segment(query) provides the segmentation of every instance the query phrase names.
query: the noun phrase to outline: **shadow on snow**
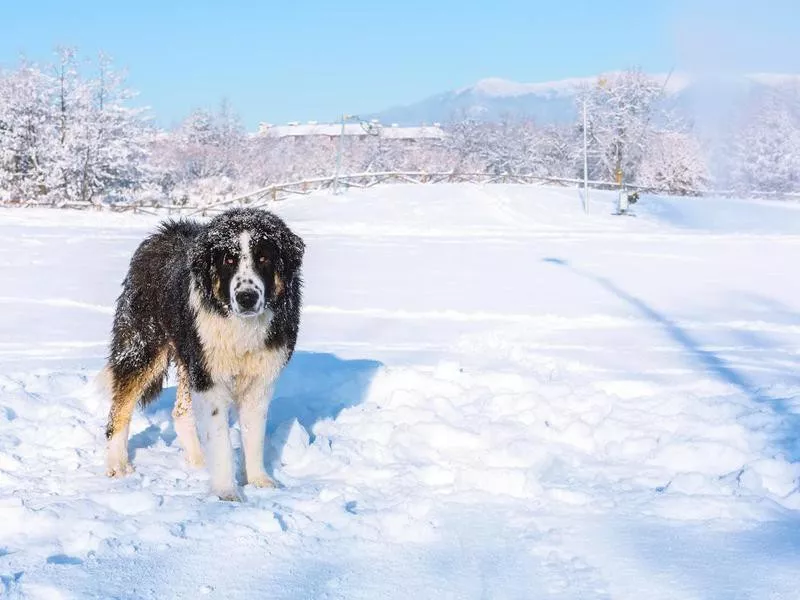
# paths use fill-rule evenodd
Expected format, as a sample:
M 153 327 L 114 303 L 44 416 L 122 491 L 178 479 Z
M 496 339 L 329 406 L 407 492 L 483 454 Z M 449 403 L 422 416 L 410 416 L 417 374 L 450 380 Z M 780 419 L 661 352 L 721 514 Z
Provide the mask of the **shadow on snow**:
M 800 460 L 800 416 L 793 411 L 789 399 L 770 396 L 766 394 L 743 374 L 735 369 L 723 358 L 714 352 L 705 348 L 685 330 L 667 316 L 658 311 L 641 299 L 625 291 L 610 280 L 575 267 L 566 260 L 555 257 L 546 257 L 543 261 L 569 270 L 579 276 L 590 280 L 634 308 L 646 318 L 660 326 L 665 333 L 685 351 L 695 365 L 712 374 L 720 380 L 736 388 L 754 403 L 773 413 L 780 420 L 776 435 L 776 445 L 793 461 Z
M 364 401 L 374 374 L 383 364 L 377 361 L 364 359 L 346 360 L 333 354 L 297 351 L 293 356 L 277 381 L 267 420 L 267 466 L 269 471 L 273 461 L 279 460 L 291 423 L 295 420 L 307 430 L 312 442 L 314 427 L 320 421 L 336 418 L 342 410 L 358 405 Z M 176 387 L 165 388 L 156 400 L 143 410 L 153 423 L 130 438 L 129 446 L 133 460 L 136 450 L 153 446 L 161 440 L 168 446 L 175 442 L 176 436 L 170 414 L 176 398 Z M 169 425 L 163 427 L 158 424 L 165 422 Z

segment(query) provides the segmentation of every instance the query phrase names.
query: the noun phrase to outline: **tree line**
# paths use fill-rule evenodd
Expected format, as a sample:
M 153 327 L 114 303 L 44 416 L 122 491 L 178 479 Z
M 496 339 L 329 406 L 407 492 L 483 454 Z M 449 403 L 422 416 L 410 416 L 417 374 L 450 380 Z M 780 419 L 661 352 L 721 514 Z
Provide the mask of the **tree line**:
M 0 202 L 8 203 L 32 202 L 59 205 L 65 203 L 197 203 L 224 194 L 240 193 L 271 184 L 334 174 L 338 139 L 321 136 L 271 137 L 246 132 L 234 109 L 225 101 L 214 109 L 196 109 L 173 129 L 156 128 L 147 109 L 136 105 L 135 95 L 126 85 L 123 75 L 104 54 L 83 62 L 73 49 L 61 48 L 50 65 L 21 60 L 15 67 L 0 71 Z M 464 117 L 445 125 L 443 139 L 401 140 L 369 135 L 342 139 L 342 172 L 396 171 L 471 172 L 563 178 L 583 178 L 585 137 L 589 178 L 598 181 L 620 181 L 679 194 L 693 194 L 712 189 L 732 189 L 744 195 L 756 192 L 800 193 L 800 88 L 791 84 L 760 89 L 733 116 L 723 135 L 705 135 L 666 102 L 660 83 L 637 69 L 598 78 L 576 96 L 576 123 L 554 125 L 516 117 L 490 123 Z

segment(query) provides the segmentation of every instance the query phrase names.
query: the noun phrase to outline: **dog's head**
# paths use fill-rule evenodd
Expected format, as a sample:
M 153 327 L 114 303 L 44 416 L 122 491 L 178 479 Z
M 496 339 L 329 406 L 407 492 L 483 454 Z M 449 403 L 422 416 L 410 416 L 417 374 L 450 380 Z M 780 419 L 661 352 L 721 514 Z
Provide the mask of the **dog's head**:
M 191 255 L 191 272 L 202 297 L 221 314 L 247 318 L 258 316 L 268 310 L 274 311 L 276 306 L 298 278 L 304 252 L 304 244 L 299 236 L 293 233 L 280 218 L 264 210 L 252 209 L 231 209 L 211 220 L 197 239 Z

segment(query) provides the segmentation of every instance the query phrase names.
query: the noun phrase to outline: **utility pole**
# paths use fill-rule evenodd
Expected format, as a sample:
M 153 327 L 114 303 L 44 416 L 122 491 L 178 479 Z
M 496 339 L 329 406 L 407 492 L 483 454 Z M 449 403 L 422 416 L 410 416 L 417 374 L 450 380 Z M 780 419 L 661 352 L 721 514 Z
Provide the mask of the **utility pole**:
M 346 121 L 358 121 L 365 134 L 373 136 L 380 136 L 380 127 L 377 121 L 368 122 L 362 119 L 357 115 L 343 114 L 341 118 L 341 126 L 339 138 L 337 143 L 335 175 L 333 181 L 333 194 L 340 194 L 339 178 L 341 174 L 342 148 L 345 135 Z
M 343 140 L 345 135 L 345 127 L 346 121 L 350 119 L 352 115 L 343 114 L 341 118 L 341 126 L 340 135 L 337 144 L 336 164 L 333 185 L 333 194 L 339 194 L 339 180 L 341 165 Z
M 587 97 L 584 95 L 583 102 L 583 155 L 584 163 L 583 167 L 584 173 L 584 211 L 588 214 L 589 204 L 588 175 L 588 154 L 587 131 Z

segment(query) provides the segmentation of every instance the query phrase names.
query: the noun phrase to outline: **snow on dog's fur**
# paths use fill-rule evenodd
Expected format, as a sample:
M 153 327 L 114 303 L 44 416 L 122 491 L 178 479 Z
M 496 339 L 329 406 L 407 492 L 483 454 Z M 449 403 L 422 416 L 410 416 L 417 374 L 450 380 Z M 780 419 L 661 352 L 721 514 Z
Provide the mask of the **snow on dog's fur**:
M 134 254 L 117 303 L 107 372 L 113 399 L 106 432 L 108 442 L 107 475 L 122 476 L 131 471 L 127 449 L 130 419 L 137 402 L 145 405 L 159 394 L 170 361 L 177 363 L 178 389 L 174 411 L 175 429 L 191 465 L 203 464 L 202 445 L 210 473 L 212 490 L 223 499 L 240 499 L 234 476 L 233 454 L 228 429 L 228 413 L 232 403 L 238 407 L 247 482 L 261 487 L 273 485 L 264 468 L 263 457 L 266 416 L 274 382 L 293 353 L 298 333 L 301 298 L 301 265 L 305 244 L 275 214 L 255 209 L 232 209 L 204 224 L 188 220 L 165 222 L 158 232 L 144 240 Z

